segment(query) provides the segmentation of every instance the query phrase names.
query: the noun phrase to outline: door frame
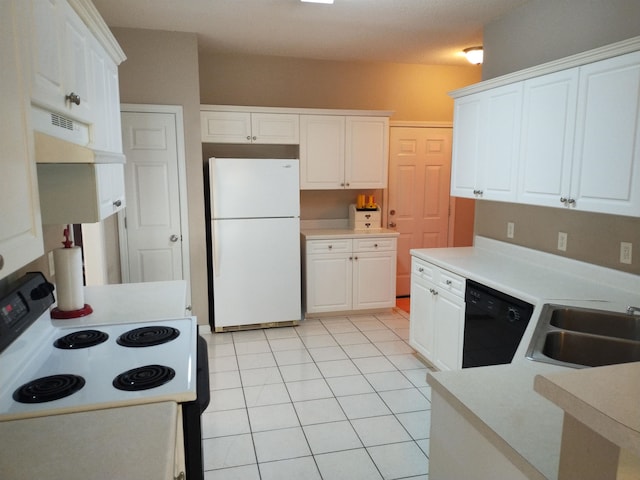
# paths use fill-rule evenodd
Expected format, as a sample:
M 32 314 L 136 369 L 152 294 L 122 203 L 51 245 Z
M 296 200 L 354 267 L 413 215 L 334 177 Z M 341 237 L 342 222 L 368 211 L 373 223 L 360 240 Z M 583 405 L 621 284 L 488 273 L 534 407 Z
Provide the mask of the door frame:
M 190 255 L 189 248 L 189 232 L 186 173 L 186 160 L 184 130 L 183 109 L 182 105 L 136 104 L 124 103 L 120 105 L 120 113 L 156 113 L 173 114 L 175 118 L 179 197 L 180 207 L 180 224 L 182 239 L 181 243 L 182 265 L 182 272 L 183 278 L 186 282 L 186 308 L 191 309 Z M 128 283 L 130 279 L 128 245 L 125 224 L 126 208 L 118 212 L 118 224 L 120 251 L 121 274 L 123 283 Z

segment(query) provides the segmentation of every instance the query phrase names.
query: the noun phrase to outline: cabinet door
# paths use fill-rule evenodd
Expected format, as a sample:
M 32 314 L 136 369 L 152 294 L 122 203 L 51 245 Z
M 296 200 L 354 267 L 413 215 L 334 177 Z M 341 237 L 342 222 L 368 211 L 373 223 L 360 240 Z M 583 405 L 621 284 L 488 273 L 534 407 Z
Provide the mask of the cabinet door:
M 435 350 L 436 366 L 442 370 L 456 370 L 462 368 L 462 351 L 464 335 L 464 315 L 465 309 L 464 300 L 441 289 L 438 289 L 435 300 L 434 316 L 435 326 Z
M 345 136 L 345 117 L 341 116 L 317 115 L 300 115 L 300 188 L 313 190 L 330 189 L 339 189 L 344 188 Z
M 482 123 L 481 114 L 481 98 L 479 94 L 459 98 L 455 100 L 452 157 L 451 190 L 451 195 L 460 197 L 475 198 L 475 190 L 477 190 L 477 174 L 478 162 L 481 146 L 481 127 Z
M 578 76 L 579 68 L 575 68 L 524 81 L 523 117 L 518 194 L 518 201 L 543 206 L 561 207 L 560 197 L 569 197 L 571 165 L 577 96 Z
M 390 308 L 395 305 L 396 252 L 354 252 L 353 279 L 353 310 L 363 309 Z
M 435 286 L 426 280 L 416 275 L 411 276 L 411 290 L 410 335 L 409 342 L 412 347 L 429 361 L 435 364 L 434 348 L 435 342 L 435 328 L 434 297 L 431 291 Z
M 251 113 L 251 119 L 252 143 L 263 144 L 299 144 L 299 115 L 295 114 L 283 114 Z
M 640 216 L 640 52 L 635 52 L 581 67 L 575 145 L 572 173 L 571 194 L 577 208 L 583 210 L 624 215 Z
M 225 112 L 205 111 L 201 113 L 201 134 L 202 142 L 207 143 L 251 143 L 251 115 L 247 112 Z
M 351 253 L 343 253 L 341 254 L 329 254 L 307 255 L 306 261 L 307 303 L 307 312 L 312 313 L 338 311 L 350 310 L 352 305 L 352 266 L 353 262 Z
M 32 72 L 31 93 L 33 101 L 58 111 L 65 110 L 64 71 L 62 60 L 62 36 L 60 27 L 61 7 L 62 0 L 32 0 L 32 6 L 31 29 L 33 36 L 30 47 L 32 60 Z
M 101 220 L 124 208 L 125 204 L 124 164 L 96 164 L 96 179 L 98 186 L 99 218 Z
M 387 117 L 346 117 L 345 186 L 351 189 L 378 188 L 386 188 L 388 179 L 389 121 Z
M 28 66 L 23 64 L 25 53 L 21 51 L 23 46 L 28 44 L 24 34 L 30 30 L 26 27 L 28 4 L 20 0 L 0 1 L 0 57 L 1 61 L 0 78 L 3 94 L 0 98 L 0 113 L 11 121 L 3 121 L 3 126 L 0 130 L 0 199 L 2 206 L 0 213 L 0 280 L 44 253 L 36 171 L 33 146 L 33 139 L 29 122 L 29 94 L 27 90 Z
M 512 201 L 516 200 L 517 170 L 519 148 L 522 107 L 522 82 L 513 84 L 483 92 L 486 112 L 483 116 L 483 132 L 481 140 L 482 148 L 477 168 L 478 188 L 482 193 L 479 194 L 480 198 L 491 200 Z

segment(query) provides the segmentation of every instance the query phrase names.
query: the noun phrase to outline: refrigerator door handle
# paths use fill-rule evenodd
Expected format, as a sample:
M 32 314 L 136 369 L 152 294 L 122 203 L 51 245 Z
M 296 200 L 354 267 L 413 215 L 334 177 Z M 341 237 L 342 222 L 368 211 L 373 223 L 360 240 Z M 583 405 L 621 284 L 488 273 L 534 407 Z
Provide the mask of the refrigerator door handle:
M 219 268 L 219 246 L 218 237 L 216 233 L 216 226 L 214 221 L 211 228 L 212 236 L 212 250 L 214 277 L 220 277 Z M 215 172 L 216 158 L 213 157 L 209 159 L 210 201 L 211 217 L 216 219 L 214 199 L 215 195 L 213 194 L 215 186 Z
M 216 234 L 216 230 L 217 230 L 215 226 L 213 226 L 212 231 L 212 244 L 213 268 L 215 277 L 220 277 L 219 266 L 219 250 L 218 237 Z

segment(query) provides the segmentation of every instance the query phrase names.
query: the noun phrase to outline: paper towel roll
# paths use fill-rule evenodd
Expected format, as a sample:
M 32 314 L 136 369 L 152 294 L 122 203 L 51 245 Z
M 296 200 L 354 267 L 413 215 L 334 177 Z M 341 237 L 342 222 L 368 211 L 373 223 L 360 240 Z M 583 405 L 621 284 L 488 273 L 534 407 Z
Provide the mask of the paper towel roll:
M 61 248 L 53 250 L 58 310 L 69 311 L 78 310 L 84 307 L 84 297 L 82 267 L 82 258 L 81 247 L 75 247 L 68 248 Z

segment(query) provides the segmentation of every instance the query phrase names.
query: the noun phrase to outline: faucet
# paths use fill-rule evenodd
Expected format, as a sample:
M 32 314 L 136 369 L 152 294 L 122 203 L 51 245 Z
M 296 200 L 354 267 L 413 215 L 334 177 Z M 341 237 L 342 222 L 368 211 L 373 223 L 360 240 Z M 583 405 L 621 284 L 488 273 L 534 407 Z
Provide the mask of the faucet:
M 626 312 L 630 315 L 634 315 L 634 313 L 640 313 L 640 307 L 634 306 L 628 306 Z

